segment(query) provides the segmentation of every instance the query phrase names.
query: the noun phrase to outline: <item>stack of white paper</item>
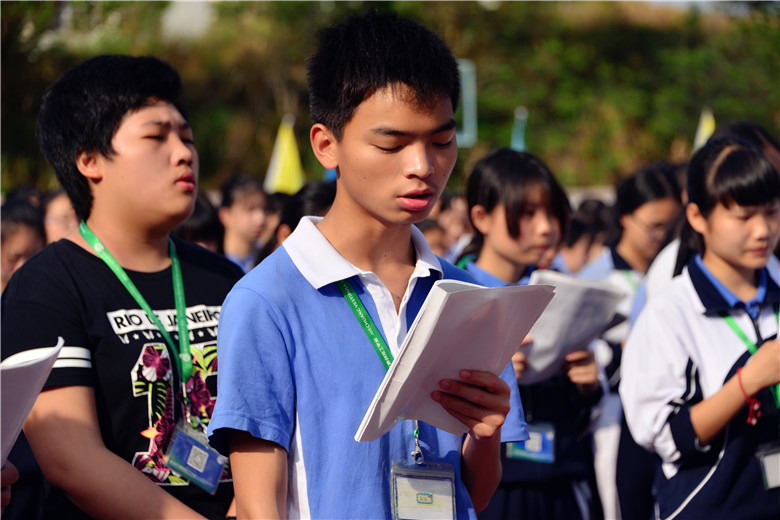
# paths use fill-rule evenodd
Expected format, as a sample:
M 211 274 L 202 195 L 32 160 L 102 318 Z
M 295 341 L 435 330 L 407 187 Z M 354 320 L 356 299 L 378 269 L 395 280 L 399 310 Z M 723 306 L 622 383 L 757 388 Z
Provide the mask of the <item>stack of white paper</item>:
M 60 337 L 56 346 L 33 349 L 12 355 L 0 364 L 0 404 L 2 412 L 1 436 L 2 440 L 2 463 L 4 464 L 38 395 L 43 387 L 65 341 Z
M 467 433 L 467 427 L 446 412 L 442 406 L 430 398 L 431 393 L 439 388 L 441 379 L 459 379 L 459 372 L 463 369 L 489 371 L 498 375 L 504 370 L 520 343 L 552 298 L 554 288 L 549 286 L 514 286 L 490 288 L 453 280 L 440 280 L 435 283 L 375 396 L 355 436 L 356 441 L 373 441 L 388 431 L 398 422 L 405 419 L 417 419 L 454 434 Z
M 601 281 L 584 280 L 552 271 L 539 270 L 532 272 L 529 284 L 550 285 L 555 286 L 555 295 L 550 304 L 531 330 L 532 343 L 522 348 L 528 364 L 519 381 L 522 384 L 534 384 L 561 372 L 565 362 L 564 357 L 571 352 L 585 348 L 612 325 L 617 307 L 624 295 L 619 288 Z

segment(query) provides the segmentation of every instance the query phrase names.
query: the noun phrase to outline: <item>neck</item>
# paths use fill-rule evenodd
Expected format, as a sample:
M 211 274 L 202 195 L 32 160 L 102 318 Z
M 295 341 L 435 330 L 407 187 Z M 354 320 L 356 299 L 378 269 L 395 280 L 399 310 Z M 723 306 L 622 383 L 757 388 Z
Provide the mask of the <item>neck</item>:
M 239 237 L 234 234 L 225 232 L 224 241 L 224 250 L 225 254 L 239 258 L 244 258 L 253 252 L 256 248 L 254 242 L 248 242 L 243 238 Z
M 630 246 L 624 241 L 620 241 L 617 246 L 616 249 L 618 253 L 629 265 L 632 269 L 642 273 L 646 273 L 649 266 L 649 261 L 643 257 L 640 253 Z
M 482 269 L 494 276 L 509 284 L 514 284 L 518 282 L 528 266 L 524 264 L 518 264 L 507 259 L 497 254 L 491 249 L 483 247 L 475 264 Z
M 748 301 L 755 297 L 758 290 L 757 283 L 756 270 L 739 267 L 730 264 L 714 254 L 708 254 L 705 252 L 702 256 L 702 262 L 713 275 L 730 291 L 738 298 L 743 301 Z
M 414 267 L 416 260 L 416 255 L 414 247 L 411 241 L 411 225 L 386 226 L 381 224 L 360 226 L 346 226 L 331 212 L 318 224 L 318 228 L 338 252 L 351 263 L 361 269 L 379 274 L 385 269 L 400 266 Z
M 142 231 L 115 225 L 109 221 L 91 217 L 87 221 L 87 225 L 118 263 L 125 269 L 141 272 L 155 272 L 160 271 L 170 266 L 169 248 L 168 244 L 169 232 Z M 95 255 L 93 248 L 81 236 L 79 232 L 75 231 L 68 238 Z

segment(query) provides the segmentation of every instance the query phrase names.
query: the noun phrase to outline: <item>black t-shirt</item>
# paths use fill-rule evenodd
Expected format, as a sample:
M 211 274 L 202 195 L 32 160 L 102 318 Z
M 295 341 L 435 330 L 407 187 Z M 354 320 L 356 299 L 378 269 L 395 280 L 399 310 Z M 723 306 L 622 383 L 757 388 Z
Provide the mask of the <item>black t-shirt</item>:
M 179 377 L 172 372 L 172 360 L 162 335 L 129 293 L 101 259 L 68 240 L 62 240 L 47 247 L 14 274 L 2 296 L 2 358 L 33 348 L 56 345 L 59 336 L 64 339 L 64 346 L 45 387 L 78 385 L 94 387 L 100 431 L 107 448 L 133 465 L 185 504 L 207 516 L 223 518 L 233 495 L 232 482 L 228 469 L 223 475 L 216 495 L 212 496 L 169 470 L 162 459 L 177 421 L 182 415 L 181 392 L 172 390 Z M 187 386 L 191 413 L 201 419 L 204 428 L 209 422 L 216 397 L 216 344 L 218 320 L 222 302 L 233 285 L 243 274 L 235 264 L 198 246 L 174 239 L 181 264 L 188 325 L 194 369 Z M 175 342 L 178 338 L 171 268 L 155 273 L 127 272 L 133 282 L 155 312 Z M 63 494 L 55 508 L 69 508 Z

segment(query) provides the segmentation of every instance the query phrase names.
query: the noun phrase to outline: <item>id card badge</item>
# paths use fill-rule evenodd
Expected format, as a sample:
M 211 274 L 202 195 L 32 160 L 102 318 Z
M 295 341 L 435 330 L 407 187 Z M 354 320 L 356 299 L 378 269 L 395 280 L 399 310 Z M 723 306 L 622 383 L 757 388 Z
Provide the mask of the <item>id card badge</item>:
M 764 482 L 764 486 L 766 490 L 774 489 L 780 487 L 780 442 L 776 441 L 759 446 L 756 455 L 760 463 L 763 472 Z
M 526 441 L 505 443 L 505 454 L 507 458 L 537 462 L 547 463 L 551 464 L 555 462 L 555 427 L 550 423 L 529 423 L 527 426 L 530 438 Z
M 216 492 L 220 478 L 229 459 L 209 446 L 206 435 L 193 429 L 181 419 L 176 427 L 166 455 L 166 463 L 170 469 L 174 470 L 187 480 L 199 486 L 212 495 Z
M 391 473 L 392 511 L 394 520 L 432 520 L 455 519 L 456 515 L 454 471 L 452 465 L 445 463 L 430 463 L 418 464 L 401 461 L 392 463 Z

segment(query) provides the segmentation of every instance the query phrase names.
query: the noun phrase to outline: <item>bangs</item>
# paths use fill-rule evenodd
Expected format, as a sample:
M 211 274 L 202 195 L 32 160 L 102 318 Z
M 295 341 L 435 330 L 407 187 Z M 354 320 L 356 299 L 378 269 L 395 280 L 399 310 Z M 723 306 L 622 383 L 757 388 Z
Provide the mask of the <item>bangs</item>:
M 719 202 L 728 208 L 733 202 L 740 206 L 758 206 L 773 202 L 780 198 L 780 176 L 766 157 L 758 149 L 739 148 L 733 150 L 722 158 L 711 180 L 711 185 L 709 191 L 713 197 L 712 203 Z
M 505 179 L 507 184 L 502 191 L 502 204 L 504 205 L 507 225 L 509 235 L 513 238 L 518 238 L 520 231 L 519 222 L 521 217 L 525 212 L 532 200 L 538 199 L 540 204 L 544 206 L 549 205 L 550 197 L 550 193 L 549 186 L 545 186 L 544 180 L 536 176 L 528 175 L 512 176 Z

